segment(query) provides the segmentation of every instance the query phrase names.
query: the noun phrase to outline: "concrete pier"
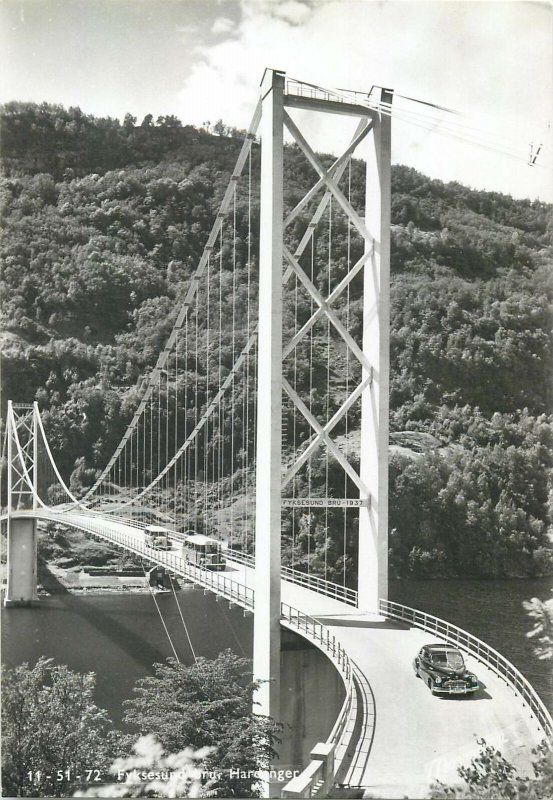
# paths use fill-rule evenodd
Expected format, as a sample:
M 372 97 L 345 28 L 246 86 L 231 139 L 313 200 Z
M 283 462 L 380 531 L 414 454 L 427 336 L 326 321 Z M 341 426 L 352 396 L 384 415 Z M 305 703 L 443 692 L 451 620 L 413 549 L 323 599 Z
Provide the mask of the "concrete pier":
M 8 522 L 8 556 L 7 561 L 8 565 L 7 586 L 6 594 L 4 603 L 6 607 L 22 607 L 38 605 L 39 601 L 37 590 L 37 521 L 31 517 L 10 515 Z

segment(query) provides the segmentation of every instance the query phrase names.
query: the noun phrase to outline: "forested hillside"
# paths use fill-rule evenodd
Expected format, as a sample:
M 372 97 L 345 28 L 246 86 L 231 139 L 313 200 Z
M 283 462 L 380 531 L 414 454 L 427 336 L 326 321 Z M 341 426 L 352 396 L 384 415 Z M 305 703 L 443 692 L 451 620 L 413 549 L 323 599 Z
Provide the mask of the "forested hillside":
M 553 572 L 551 509 L 553 452 L 552 409 L 553 388 L 552 325 L 553 214 L 551 206 L 432 180 L 405 166 L 393 167 L 392 232 L 391 494 L 390 498 L 391 566 L 399 575 L 533 575 Z M 198 260 L 241 144 L 240 134 L 218 123 L 212 131 L 183 127 L 173 116 L 140 123 L 127 115 L 123 124 L 55 106 L 12 103 L 2 109 L 1 135 L 4 170 L 2 185 L 3 411 L 7 400 L 38 401 L 45 413 L 49 437 L 65 474 L 91 475 L 106 463 L 138 401 L 137 379 L 153 365 Z M 296 149 L 288 148 L 286 158 L 290 175 L 286 201 L 291 206 L 312 183 L 312 171 Z M 354 162 L 351 181 L 354 200 L 362 203 L 362 165 Z M 237 208 L 237 234 L 245 240 L 245 210 Z M 337 257 L 345 246 L 345 235 L 336 224 Z M 253 181 L 257 181 L 259 150 L 254 144 Z

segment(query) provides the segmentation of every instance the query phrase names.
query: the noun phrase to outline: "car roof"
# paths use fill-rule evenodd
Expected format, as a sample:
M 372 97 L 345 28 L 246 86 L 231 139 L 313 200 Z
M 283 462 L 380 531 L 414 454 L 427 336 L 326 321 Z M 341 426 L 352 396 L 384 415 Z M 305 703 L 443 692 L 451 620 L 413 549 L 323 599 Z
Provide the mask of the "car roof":
M 187 535 L 184 542 L 200 545 L 209 544 L 213 544 L 218 545 L 221 543 L 217 540 L 209 537 L 202 534 L 195 534 L 191 535 Z
M 458 651 L 459 649 L 453 645 L 449 645 L 445 643 L 435 643 L 433 644 L 425 645 L 426 649 L 434 652 L 439 651 L 447 650 L 449 651 L 454 650 Z

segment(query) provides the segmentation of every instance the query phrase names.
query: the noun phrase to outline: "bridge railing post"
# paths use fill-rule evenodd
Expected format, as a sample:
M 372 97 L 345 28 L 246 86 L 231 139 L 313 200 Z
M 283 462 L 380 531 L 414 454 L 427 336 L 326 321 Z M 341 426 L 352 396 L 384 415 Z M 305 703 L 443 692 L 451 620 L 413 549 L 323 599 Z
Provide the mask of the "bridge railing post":
M 321 778 L 325 783 L 324 789 L 330 780 L 332 780 L 334 773 L 334 755 L 336 745 L 332 743 L 319 743 L 311 750 L 310 755 L 313 760 L 322 762 Z

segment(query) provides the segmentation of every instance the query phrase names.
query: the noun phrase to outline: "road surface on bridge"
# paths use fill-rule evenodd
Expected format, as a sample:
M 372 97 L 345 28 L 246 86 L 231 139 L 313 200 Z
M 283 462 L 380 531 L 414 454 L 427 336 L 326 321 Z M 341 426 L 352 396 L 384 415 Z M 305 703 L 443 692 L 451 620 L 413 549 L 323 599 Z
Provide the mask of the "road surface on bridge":
M 355 608 L 283 580 L 281 600 L 317 618 L 332 631 L 365 677 L 372 691 L 366 711 L 369 724 L 352 763 L 341 780 L 343 784 L 366 788 L 370 795 L 393 798 L 425 796 L 432 781 L 441 780 L 446 783 L 458 782 L 457 766 L 468 763 L 479 750 L 477 739 L 482 738 L 496 747 L 525 774 L 532 775 L 530 748 L 543 739 L 543 731 L 507 684 L 491 670 L 469 655 L 465 655 L 466 666 L 477 675 L 482 687 L 474 696 L 450 697 L 434 696 L 422 680 L 416 678 L 412 665 L 413 659 L 423 645 L 442 640 L 437 636 L 400 622 L 391 621 L 378 614 L 370 615 L 360 613 Z M 230 562 L 235 578 L 253 587 L 254 577 L 252 568 Z
M 324 623 L 342 644 L 363 678 L 358 690 L 365 716 L 353 751 L 338 775 L 338 783 L 364 788 L 368 796 L 395 798 L 425 796 L 432 782 L 439 779 L 447 783 L 458 783 L 457 766 L 468 763 L 479 750 L 477 738 L 484 738 L 488 744 L 494 745 L 525 774 L 531 775 L 531 748 L 543 739 L 543 731 L 521 700 L 507 684 L 489 668 L 465 653 L 466 666 L 479 677 L 482 687 L 474 696 L 452 697 L 433 696 L 422 680 L 416 678 L 412 665 L 413 658 L 424 644 L 440 641 L 440 637 L 400 622 L 392 621 L 379 614 L 363 614 L 354 607 L 283 579 L 282 584 L 282 601 Z M 228 559 L 226 569 L 218 574 L 254 590 L 254 570 L 246 565 Z M 109 520 L 109 529 L 130 538 L 143 547 L 146 539 L 142 530 L 124 523 Z M 71 513 L 71 522 L 102 534 L 106 521 L 90 515 Z M 172 553 L 150 549 L 152 561 L 170 566 L 170 557 L 180 553 L 180 546 L 175 541 Z
M 416 678 L 412 665 L 413 658 L 424 644 L 440 641 L 439 637 L 416 628 L 388 620 L 378 615 L 362 615 L 349 612 L 339 615 L 326 615 L 318 617 L 340 640 L 351 658 L 368 680 L 374 699 L 374 737 L 361 747 L 343 782 L 350 785 L 365 787 L 372 796 L 391 797 L 424 797 L 431 783 L 438 779 L 448 783 L 458 783 L 457 766 L 468 763 L 478 751 L 477 738 L 483 738 L 496 747 L 525 774 L 532 774 L 530 748 L 543 738 L 543 732 L 511 688 L 490 670 L 470 656 L 464 655 L 468 668 L 478 676 L 483 687 L 471 697 L 434 697 L 422 680 Z

